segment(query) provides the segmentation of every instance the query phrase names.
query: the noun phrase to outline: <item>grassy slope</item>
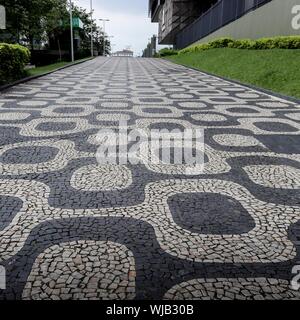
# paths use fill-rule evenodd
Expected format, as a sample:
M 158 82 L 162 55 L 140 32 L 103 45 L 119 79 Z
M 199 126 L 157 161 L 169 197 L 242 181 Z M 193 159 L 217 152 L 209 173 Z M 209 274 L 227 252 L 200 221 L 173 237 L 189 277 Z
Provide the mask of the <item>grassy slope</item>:
M 26 71 L 28 77 L 29 76 L 33 76 L 45 74 L 45 73 L 50 72 L 62 67 L 73 64 L 70 62 L 60 62 L 56 63 L 40 67 L 30 69 Z M 88 58 L 86 59 L 76 60 L 75 63 L 79 63 L 78 62 L 90 60 L 90 58 Z
M 168 59 L 174 62 L 199 69 L 205 71 L 253 85 L 287 95 L 300 98 L 300 50 L 284 50 L 280 49 L 266 50 L 245 50 L 224 48 L 222 49 L 213 49 L 196 53 L 191 53 L 168 57 Z

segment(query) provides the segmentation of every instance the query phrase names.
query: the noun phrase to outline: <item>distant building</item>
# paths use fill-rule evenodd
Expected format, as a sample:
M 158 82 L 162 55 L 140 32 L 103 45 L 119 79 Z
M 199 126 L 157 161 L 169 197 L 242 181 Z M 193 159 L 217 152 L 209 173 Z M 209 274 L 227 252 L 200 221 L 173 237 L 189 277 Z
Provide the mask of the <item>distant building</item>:
M 113 53 L 112 52 L 112 56 L 119 57 L 132 57 L 134 56 L 134 52 L 128 49 L 125 49 L 121 51 L 117 51 Z
M 149 10 L 152 22 L 159 22 L 159 44 L 175 45 L 174 47 L 180 49 L 196 42 L 204 42 L 214 38 L 228 36 L 235 38 L 256 38 L 272 36 L 299 34 L 299 30 L 293 27 L 293 9 L 299 4 L 299 0 L 192 0 L 149 0 Z
M 145 57 L 149 58 L 150 57 L 154 57 L 157 52 L 157 36 L 155 35 L 153 35 L 150 40 L 146 47 L 143 51 L 143 52 L 142 56 Z

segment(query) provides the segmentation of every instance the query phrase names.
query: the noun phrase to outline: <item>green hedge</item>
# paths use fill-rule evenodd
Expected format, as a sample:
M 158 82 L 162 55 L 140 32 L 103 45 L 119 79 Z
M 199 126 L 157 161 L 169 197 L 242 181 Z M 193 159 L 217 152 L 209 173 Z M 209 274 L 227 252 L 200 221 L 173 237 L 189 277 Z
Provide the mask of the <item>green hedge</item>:
M 281 37 L 266 38 L 262 38 L 257 40 L 245 39 L 235 40 L 231 38 L 222 38 L 218 39 L 205 43 L 194 45 L 186 48 L 179 51 L 179 54 L 196 52 L 210 49 L 215 48 L 225 48 L 227 47 L 232 48 L 254 50 L 282 49 L 300 49 L 300 36 L 279 36 Z
M 12 44 L 0 43 L 0 85 L 6 84 L 15 80 L 20 79 L 24 75 L 24 71 L 25 65 L 29 62 L 30 58 L 30 52 L 27 48 L 20 45 Z
M 156 55 L 156 57 L 164 57 L 168 56 L 177 55 L 178 53 L 179 52 L 175 50 L 170 48 L 164 48 L 160 50 Z

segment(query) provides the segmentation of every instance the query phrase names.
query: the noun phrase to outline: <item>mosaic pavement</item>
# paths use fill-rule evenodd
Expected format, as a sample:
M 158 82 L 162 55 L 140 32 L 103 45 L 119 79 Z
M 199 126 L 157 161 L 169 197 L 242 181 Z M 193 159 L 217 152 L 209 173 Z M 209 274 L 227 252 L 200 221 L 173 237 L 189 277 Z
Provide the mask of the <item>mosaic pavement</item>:
M 99 58 L 14 87 L 0 96 L 0 264 L 6 268 L 6 290 L 0 290 L 0 299 L 300 299 L 300 291 L 293 291 L 290 285 L 293 267 L 300 264 L 300 110 L 298 105 L 266 94 L 161 60 L 116 58 Z M 138 165 L 98 166 L 95 156 L 99 143 L 95 137 L 100 128 L 116 128 L 120 119 L 127 120 L 131 128 L 163 128 L 168 129 L 205 128 L 205 170 L 187 175 L 182 166 L 142 163 Z

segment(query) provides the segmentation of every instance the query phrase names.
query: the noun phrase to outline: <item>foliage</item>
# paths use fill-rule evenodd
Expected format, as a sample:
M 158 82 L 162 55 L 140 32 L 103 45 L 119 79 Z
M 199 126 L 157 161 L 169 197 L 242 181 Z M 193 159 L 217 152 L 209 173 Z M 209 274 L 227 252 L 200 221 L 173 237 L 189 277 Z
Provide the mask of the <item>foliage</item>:
M 250 39 L 243 39 L 239 40 L 236 40 L 229 44 L 228 46 L 229 48 L 244 49 L 254 49 L 255 44 L 256 42 Z
M 14 43 L 24 43 L 29 44 L 33 50 L 35 43 L 40 43 L 46 39 L 47 29 L 50 24 L 51 19 L 54 19 L 54 12 L 59 13 L 66 9 L 67 0 L 3 0 L 3 4 L 7 11 L 7 32 L 3 31 L 0 33 L 4 34 L 4 38 L 5 42 Z M 54 25 L 59 21 L 56 19 L 53 23 Z
M 24 69 L 25 65 L 29 62 L 30 56 L 30 51 L 26 48 L 22 46 L 18 45 L 8 44 L 4 43 L 0 43 L 0 84 L 2 85 L 20 78 L 24 75 Z
M 254 49 L 300 49 L 300 36 L 292 36 L 286 37 L 280 36 L 282 37 L 267 38 L 263 38 L 256 41 L 254 45 Z
M 280 49 L 300 49 L 300 36 L 279 36 L 281 37 L 263 38 L 256 40 L 246 39 L 242 39 L 234 40 L 230 38 L 222 38 L 211 41 L 207 43 L 196 44 L 186 48 L 179 51 L 179 54 L 183 54 L 203 51 L 211 49 L 220 48 L 233 48 L 240 49 L 257 50 Z
M 202 51 L 210 49 L 221 48 L 227 47 L 232 43 L 235 41 L 231 38 L 223 37 L 225 38 L 219 38 L 207 43 L 203 43 L 191 46 L 186 48 L 179 51 L 179 54 Z
M 178 53 L 179 52 L 171 48 L 164 48 L 160 50 L 156 55 L 156 57 L 164 57 L 168 56 L 177 55 Z
M 231 38 L 227 37 L 223 37 L 223 38 L 216 39 L 208 43 L 210 49 L 211 48 L 223 48 L 227 47 L 232 43 L 235 41 Z
M 21 44 L 30 47 L 31 51 L 48 49 L 58 51 L 63 50 L 68 52 L 70 49 L 70 27 L 69 4 L 69 0 L 2 0 L 0 4 L 6 7 L 7 15 L 7 30 L 0 30 L 0 42 L 13 43 Z M 91 22 L 91 17 L 88 11 L 80 7 L 76 6 L 73 1 L 73 17 L 79 17 L 84 25 L 84 29 L 74 30 L 80 37 L 80 47 L 81 51 L 80 55 L 84 52 L 90 51 L 90 45 L 91 33 L 93 37 L 96 51 L 97 49 L 102 55 L 103 47 L 103 33 L 101 29 L 97 27 L 95 21 Z M 106 39 L 106 48 L 110 51 L 110 42 Z M 91 32 L 91 25 L 93 26 Z

